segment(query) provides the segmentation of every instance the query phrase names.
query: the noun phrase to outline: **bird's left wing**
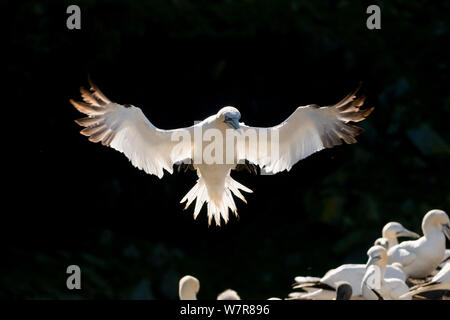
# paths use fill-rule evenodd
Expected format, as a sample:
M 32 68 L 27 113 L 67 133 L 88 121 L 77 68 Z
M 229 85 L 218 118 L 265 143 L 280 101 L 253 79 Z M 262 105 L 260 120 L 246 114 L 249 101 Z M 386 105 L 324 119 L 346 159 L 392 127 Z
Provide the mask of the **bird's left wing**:
M 300 107 L 283 122 L 277 126 L 268 128 L 261 128 L 251 127 L 241 124 L 243 139 L 241 143 L 237 143 L 237 156 L 240 161 L 245 159 L 260 166 L 265 173 L 272 174 L 286 170 L 290 170 L 295 163 L 320 150 L 342 144 L 342 140 L 346 143 L 351 144 L 357 142 L 355 137 L 361 133 L 363 129 L 350 123 L 362 121 L 372 112 L 374 108 L 360 109 L 365 100 L 365 96 L 357 96 L 358 89 L 333 106 L 320 107 L 316 105 L 311 105 Z
M 141 109 L 133 106 L 121 105 L 111 101 L 90 81 L 90 91 L 83 88 L 80 89 L 84 102 L 70 100 L 73 106 L 79 111 L 89 116 L 76 120 L 79 125 L 85 127 L 80 133 L 89 137 L 90 142 L 100 142 L 104 145 L 109 146 L 125 154 L 134 166 L 150 174 L 157 175 L 160 179 L 163 175 L 163 168 L 170 173 L 174 172 L 172 164 L 191 158 L 191 139 L 192 127 L 172 130 L 163 130 L 156 127 L 146 118 Z

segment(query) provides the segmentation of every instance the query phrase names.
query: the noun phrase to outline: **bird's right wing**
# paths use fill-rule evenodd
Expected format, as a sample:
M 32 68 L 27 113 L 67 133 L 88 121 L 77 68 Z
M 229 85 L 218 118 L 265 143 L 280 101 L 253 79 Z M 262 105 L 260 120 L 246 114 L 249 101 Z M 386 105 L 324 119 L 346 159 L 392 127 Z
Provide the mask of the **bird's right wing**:
M 192 144 L 190 137 L 193 131 L 192 127 L 172 130 L 164 130 L 156 128 L 145 116 L 140 108 L 132 106 L 125 106 L 111 101 L 90 81 L 90 91 L 83 88 L 80 89 L 84 102 L 70 100 L 73 106 L 79 111 L 87 115 L 87 117 L 76 120 L 79 125 L 85 127 L 80 133 L 89 137 L 90 142 L 100 142 L 125 154 L 134 166 L 160 178 L 163 176 L 163 168 L 170 173 L 174 172 L 172 164 L 191 158 Z
M 238 144 L 237 153 L 239 161 L 246 160 L 261 167 L 264 173 L 273 174 L 286 170 L 290 170 L 294 164 L 312 154 L 325 148 L 331 148 L 344 142 L 350 144 L 357 142 L 355 137 L 361 133 L 363 129 L 350 123 L 362 121 L 373 111 L 373 107 L 366 109 L 360 109 L 365 100 L 365 96 L 356 96 L 359 88 L 334 105 L 323 107 L 316 105 L 311 105 L 299 107 L 282 123 L 277 126 L 266 128 L 251 127 L 241 123 L 243 141 Z

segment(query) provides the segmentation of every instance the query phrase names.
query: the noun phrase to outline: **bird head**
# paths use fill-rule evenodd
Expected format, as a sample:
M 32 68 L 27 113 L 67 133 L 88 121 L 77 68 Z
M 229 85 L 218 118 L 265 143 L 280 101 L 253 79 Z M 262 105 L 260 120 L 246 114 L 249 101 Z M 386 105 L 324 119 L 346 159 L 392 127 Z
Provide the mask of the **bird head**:
M 386 265 L 388 259 L 386 250 L 384 247 L 380 246 L 377 245 L 372 247 L 368 250 L 367 254 L 369 258 L 367 264 L 366 263 L 366 268 L 372 265 L 376 265 L 380 267 L 382 267 Z
M 388 240 L 395 239 L 395 240 L 399 237 L 420 238 L 418 234 L 411 231 L 407 229 L 399 223 L 397 222 L 389 222 L 389 223 L 385 225 L 382 231 L 382 237 L 388 239 Z
M 240 296 L 238 294 L 235 290 L 229 289 L 226 290 L 218 295 L 217 298 L 217 300 L 241 300 Z
M 385 248 L 387 251 L 389 248 L 389 244 L 388 239 L 387 239 L 383 237 L 382 238 L 378 238 L 374 243 L 374 246 L 381 246 Z
M 196 294 L 199 292 L 200 286 L 199 280 L 192 276 L 188 275 L 179 280 L 179 294 L 180 300 L 196 300 Z
M 239 129 L 240 127 L 239 120 L 241 116 L 240 112 L 235 108 L 230 106 L 226 106 L 219 110 L 219 111 L 216 116 L 217 120 L 222 122 L 229 126 L 230 128 L 235 129 Z
M 422 223 L 422 228 L 425 235 L 433 229 L 438 229 L 442 231 L 450 241 L 450 220 L 447 214 L 442 210 L 435 209 L 429 211 L 424 217 Z

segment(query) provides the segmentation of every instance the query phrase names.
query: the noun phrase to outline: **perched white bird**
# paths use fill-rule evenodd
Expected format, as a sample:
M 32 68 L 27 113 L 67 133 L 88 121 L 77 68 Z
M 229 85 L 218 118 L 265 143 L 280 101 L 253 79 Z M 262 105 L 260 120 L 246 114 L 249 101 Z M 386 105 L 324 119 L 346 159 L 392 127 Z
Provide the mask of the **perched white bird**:
M 200 283 L 198 279 L 189 275 L 187 275 L 180 279 L 179 284 L 179 300 L 197 300 L 197 295 L 199 291 L 200 287 Z M 239 296 L 236 291 L 229 289 L 221 293 L 217 296 L 217 300 L 242 300 Z
M 192 276 L 188 275 L 187 275 L 180 279 L 179 284 L 179 299 L 182 300 L 197 300 L 197 292 L 198 294 L 200 288 L 200 284 L 198 279 Z
M 397 222 L 389 222 L 383 227 L 382 234 L 382 238 L 378 238 L 373 245 L 379 245 L 383 246 L 387 250 L 394 246 L 398 244 L 398 238 L 401 237 L 416 238 L 420 238 L 420 235 L 405 228 L 404 226 Z
M 402 296 L 404 298 L 422 294 L 426 292 L 434 291 L 439 290 L 450 290 L 450 262 L 447 262 L 443 268 L 433 277 L 431 281 L 426 283 L 415 286 L 411 288 L 410 287 L 410 291 Z
M 81 87 L 81 96 L 85 102 L 70 101 L 76 109 L 89 116 L 75 121 L 85 128 L 80 132 L 94 142 L 98 142 L 124 153 L 135 167 L 162 178 L 164 170 L 172 174 L 174 164 L 191 162 L 190 167 L 196 170 L 198 177 L 197 183 L 186 195 L 181 202 L 187 201 L 186 208 L 196 199 L 194 220 L 205 202 L 207 203 L 208 223 L 214 218 L 216 224 L 220 225 L 221 217 L 226 223 L 229 219 L 229 208 L 237 217 L 237 210 L 233 195 L 246 202 L 240 191 L 253 192 L 231 178 L 230 171 L 245 167 L 254 170 L 258 165 L 266 174 L 273 174 L 286 170 L 290 170 L 295 163 L 320 150 L 342 144 L 342 141 L 350 144 L 356 142 L 355 136 L 359 135 L 364 129 L 349 123 L 362 121 L 372 112 L 373 108 L 361 110 L 365 97 L 356 97 L 357 90 L 333 106 L 321 107 L 314 105 L 298 107 L 292 115 L 279 125 L 269 128 L 259 128 L 251 127 L 239 122 L 241 115 L 235 107 L 224 107 L 215 114 L 192 126 L 180 129 L 164 130 L 157 128 L 146 118 L 141 109 L 131 105 L 121 105 L 110 100 L 90 81 L 90 91 Z M 230 150 L 225 142 L 203 143 L 217 137 L 205 135 L 220 133 L 223 139 L 230 131 L 246 139 L 233 139 Z M 196 132 L 206 133 L 199 139 L 195 139 Z M 210 158 L 214 152 L 212 163 Z
M 415 241 L 405 241 L 393 247 L 388 250 L 388 259 L 389 263 L 397 262 L 402 264 L 404 270 L 408 277 L 423 278 L 432 273 L 441 263 L 445 255 L 445 235 L 450 240 L 450 221 L 448 216 L 443 210 L 430 210 L 424 217 L 422 223 L 422 229 L 424 236 Z
M 367 254 L 369 257 L 365 274 L 361 283 L 361 288 L 362 296 L 367 300 L 400 300 L 398 299 L 411 300 L 407 297 L 402 298 L 400 297 L 408 291 L 408 287 L 404 281 L 394 278 L 389 278 L 386 274 L 386 269 L 388 261 L 387 253 L 385 248 L 380 246 L 374 246 L 368 250 Z
M 217 298 L 217 300 L 241 300 L 240 296 L 238 294 L 235 290 L 229 289 L 226 290 L 218 295 Z
M 329 270 L 322 278 L 308 277 L 295 277 L 294 289 L 301 289 L 307 291 L 307 293 L 295 292 L 289 295 L 291 297 L 301 297 L 307 294 L 309 298 L 317 300 L 329 300 L 334 298 L 337 286 L 337 283 L 346 282 L 352 286 L 352 298 L 358 298 L 361 294 L 361 283 L 366 271 L 366 265 L 362 264 L 344 264 L 337 268 Z M 406 276 L 399 264 L 395 264 L 386 266 L 386 273 L 389 278 L 396 278 L 402 281 L 406 281 Z

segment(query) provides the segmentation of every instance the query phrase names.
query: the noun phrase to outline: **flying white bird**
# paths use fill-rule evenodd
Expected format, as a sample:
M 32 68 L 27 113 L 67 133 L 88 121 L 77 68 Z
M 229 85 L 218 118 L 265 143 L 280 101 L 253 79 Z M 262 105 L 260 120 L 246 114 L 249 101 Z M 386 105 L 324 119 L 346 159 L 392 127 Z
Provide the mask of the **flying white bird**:
M 443 268 L 433 277 L 431 281 L 412 287 L 409 292 L 403 295 L 402 297 L 414 297 L 412 296 L 423 294 L 423 293 L 438 290 L 450 290 L 450 262 L 447 262 Z
M 89 116 L 75 121 L 85 128 L 80 132 L 94 142 L 100 142 L 125 154 L 135 167 L 162 178 L 164 170 L 172 174 L 174 164 L 186 163 L 190 160 L 190 167 L 196 170 L 198 177 L 197 183 L 180 202 L 187 202 L 186 209 L 195 199 L 194 220 L 198 215 L 203 205 L 207 202 L 208 225 L 214 217 L 216 225 L 220 225 L 222 217 L 226 224 L 229 219 L 229 208 L 237 217 L 237 210 L 233 195 L 246 202 L 240 191 L 251 192 L 251 190 L 234 180 L 230 175 L 231 170 L 248 167 L 252 172 L 258 165 L 266 174 L 273 174 L 286 170 L 290 170 L 295 163 L 320 150 L 345 143 L 351 144 L 357 142 L 355 138 L 363 129 L 350 123 L 362 121 L 372 112 L 374 108 L 360 109 L 365 100 L 364 96 L 356 96 L 358 89 L 333 106 L 323 107 L 311 105 L 299 107 L 282 123 L 274 127 L 266 128 L 249 127 L 239 122 L 241 115 L 235 107 L 224 107 L 215 114 L 192 126 L 180 129 L 164 130 L 155 127 L 145 116 L 140 108 L 130 105 L 121 105 L 110 100 L 90 81 L 90 91 L 80 88 L 84 102 L 69 100 L 76 109 Z M 240 136 L 246 138 L 233 140 L 231 153 L 224 141 L 214 141 L 214 146 L 221 146 L 218 150 L 203 142 L 212 140 L 212 136 L 195 139 L 196 132 L 220 133 L 224 138 L 230 130 Z M 214 161 L 209 161 L 213 154 Z
M 405 241 L 389 249 L 388 254 L 389 263 L 397 262 L 402 264 L 404 270 L 408 277 L 420 278 L 424 278 L 432 273 L 442 262 L 445 255 L 445 237 L 450 238 L 450 221 L 448 216 L 444 211 L 435 209 L 428 212 L 424 217 L 422 223 L 422 229 L 424 236 L 415 241 Z
M 365 274 L 361 283 L 361 288 L 362 296 L 367 300 L 410 300 L 410 297 L 402 297 L 409 289 L 405 282 L 396 278 L 389 278 L 386 274 L 386 269 L 388 261 L 387 253 L 385 248 L 380 246 L 374 246 L 368 250 L 367 254 L 369 257 Z
M 187 275 L 180 279 L 179 284 L 179 300 L 197 300 L 197 295 L 200 289 L 200 283 L 198 279 L 189 275 Z M 236 291 L 229 289 L 221 293 L 217 296 L 217 300 L 241 300 L 239 296 Z

